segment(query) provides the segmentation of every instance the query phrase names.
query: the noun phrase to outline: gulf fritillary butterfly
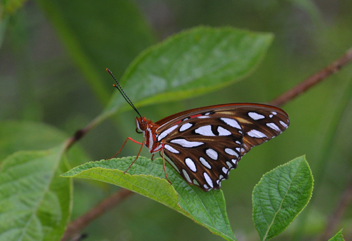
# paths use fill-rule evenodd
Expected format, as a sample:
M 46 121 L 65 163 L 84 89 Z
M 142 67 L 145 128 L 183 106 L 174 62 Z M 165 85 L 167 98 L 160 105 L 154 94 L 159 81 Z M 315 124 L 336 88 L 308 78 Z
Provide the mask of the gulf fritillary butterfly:
M 128 137 L 119 151 L 115 156 L 120 152 L 125 144 L 129 140 L 141 145 L 138 155 L 125 172 L 130 168 L 137 159 L 142 149 L 143 145 L 147 147 L 150 153 L 162 152 L 164 173 L 167 179 L 171 184 L 167 176 L 165 168 L 165 155 L 169 158 L 168 162 L 181 176 L 185 181 L 192 185 L 196 185 L 203 190 L 220 189 L 222 180 L 228 179 L 229 171 L 235 168 L 242 157 L 253 147 L 269 140 L 282 133 L 289 125 L 289 119 L 287 113 L 281 109 L 270 105 L 247 103 L 234 103 L 202 107 L 188 110 L 171 115 L 160 120 L 155 123 L 142 117 L 131 101 L 127 96 L 109 69 L 106 69 L 116 82 L 113 86 L 117 88 L 128 103 L 136 112 L 140 117 L 136 117 L 137 133 L 142 133 L 144 137 L 144 141 L 140 143 Z

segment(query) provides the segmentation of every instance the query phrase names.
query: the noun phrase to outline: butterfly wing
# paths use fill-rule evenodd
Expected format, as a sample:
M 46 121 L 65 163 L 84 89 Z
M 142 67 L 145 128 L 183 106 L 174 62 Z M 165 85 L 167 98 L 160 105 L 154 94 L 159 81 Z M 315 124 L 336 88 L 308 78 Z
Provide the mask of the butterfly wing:
M 258 104 L 227 104 L 204 107 L 185 111 L 172 115 L 155 123 L 161 126 L 157 129 L 156 137 L 158 141 L 164 144 L 164 152 L 169 159 L 169 163 L 173 166 L 188 183 L 198 186 L 206 191 L 213 189 L 219 189 L 222 180 L 227 179 L 230 170 L 237 167 L 238 161 L 253 147 L 271 139 L 278 135 L 288 127 L 289 123 L 288 115 L 282 110 L 273 106 Z

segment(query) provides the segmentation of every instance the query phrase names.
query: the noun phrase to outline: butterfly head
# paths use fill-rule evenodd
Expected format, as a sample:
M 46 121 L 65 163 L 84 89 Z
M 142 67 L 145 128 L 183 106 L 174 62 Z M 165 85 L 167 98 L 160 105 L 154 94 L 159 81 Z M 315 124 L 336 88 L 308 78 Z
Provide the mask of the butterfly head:
M 147 119 L 144 117 L 136 117 L 136 132 L 138 133 L 142 133 L 146 131 L 148 126 Z
M 147 129 L 151 130 L 152 128 L 153 130 L 156 125 L 152 122 L 154 121 L 149 120 L 144 117 L 136 117 L 136 132 L 138 133 L 142 133 L 146 131 Z

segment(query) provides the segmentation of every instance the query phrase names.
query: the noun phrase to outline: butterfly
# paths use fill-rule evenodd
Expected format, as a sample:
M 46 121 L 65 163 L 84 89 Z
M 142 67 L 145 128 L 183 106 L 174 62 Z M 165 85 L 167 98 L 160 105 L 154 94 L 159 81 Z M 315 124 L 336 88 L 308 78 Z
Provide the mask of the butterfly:
M 191 185 L 195 185 L 205 191 L 221 188 L 221 180 L 228 179 L 230 170 L 236 168 L 238 163 L 241 159 L 251 148 L 269 140 L 280 134 L 288 128 L 290 122 L 287 113 L 278 107 L 263 104 L 245 103 L 233 103 L 209 106 L 192 109 L 180 112 L 166 117 L 156 122 L 147 119 L 141 115 L 127 96 L 109 69 L 106 70 L 112 75 L 116 82 L 113 86 L 117 88 L 125 99 L 140 117 L 136 117 L 136 132 L 144 135 L 144 141 L 141 143 L 130 138 L 127 138 L 120 150 L 115 156 L 120 152 L 128 139 L 142 146 L 136 158 L 125 172 L 130 168 L 137 159 L 144 145 L 153 154 L 161 151 L 163 159 L 163 166 L 166 178 L 171 183 L 168 178 L 165 167 L 165 154 L 168 158 L 167 161 L 181 176 L 185 181 Z

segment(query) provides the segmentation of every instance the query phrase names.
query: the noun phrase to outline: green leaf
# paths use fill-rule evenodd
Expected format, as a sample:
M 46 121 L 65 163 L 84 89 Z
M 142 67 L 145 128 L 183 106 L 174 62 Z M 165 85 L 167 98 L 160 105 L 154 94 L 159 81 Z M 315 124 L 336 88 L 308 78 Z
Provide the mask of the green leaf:
M 342 234 L 342 228 L 339 232 L 330 239 L 328 240 L 331 241 L 344 241 L 345 240 Z
M 23 150 L 45 150 L 61 144 L 68 138 L 68 135 L 51 126 L 41 123 L 32 122 L 28 121 L 2 121 L 0 124 L 0 163 L 6 157 L 18 151 Z M 84 151 L 80 147 L 79 145 L 74 145 L 69 151 L 68 156 L 70 161 L 72 162 L 71 165 L 78 165 L 82 163 L 87 161 L 88 159 Z
M 230 27 L 217 29 L 206 27 L 198 27 L 175 35 L 143 52 L 130 66 L 122 77 L 121 82 L 126 93 L 135 104 L 139 106 L 162 101 L 178 100 L 218 89 L 226 86 L 248 75 L 260 61 L 265 53 L 272 39 L 272 35 L 265 33 L 257 33 L 231 28 Z M 117 91 L 100 117 L 102 119 L 116 112 L 121 105 L 127 103 Z
M 224 196 L 221 190 L 214 190 L 209 192 L 205 192 L 194 186 L 188 185 L 170 165 L 166 162 L 166 170 L 168 177 L 173 184 L 171 186 L 166 180 L 161 157 L 153 161 L 144 157 L 139 157 L 125 175 L 124 172 L 136 157 L 125 157 L 86 163 L 71 170 L 61 176 L 68 177 L 76 177 L 97 180 L 123 187 L 150 198 L 163 204 L 181 213 L 207 228 L 213 233 L 218 235 L 228 240 L 236 240 L 231 228 L 227 216 Z
M 304 157 L 299 157 L 284 165 L 280 166 L 264 175 L 260 181 L 255 187 L 253 191 L 253 218 L 255 226 L 262 240 L 267 240 L 272 238 L 283 232 L 304 208 L 308 203 L 311 197 L 313 188 L 313 177 L 309 166 Z
M 55 240 L 60 240 L 68 220 L 71 208 L 71 203 L 72 185 L 70 180 L 59 177 L 63 172 L 67 171 L 67 161 L 63 154 L 63 147 L 62 146 L 46 151 L 26 151 L 18 152 L 10 156 L 2 163 L 0 171 L 0 240 L 24 240 L 33 241 L 46 240 L 50 241 Z
M 65 44 L 73 58 L 82 70 L 90 86 L 93 93 L 103 102 L 107 102 L 112 91 L 112 83 L 109 76 L 105 70 L 108 67 L 113 68 L 116 76 L 120 77 L 132 60 L 143 50 L 155 42 L 154 36 L 146 21 L 137 6 L 131 1 L 122 0 L 110 1 L 103 0 L 99 1 L 93 1 L 49 0 L 37 0 L 38 4 L 40 5 L 47 16 L 53 23 L 60 37 Z

